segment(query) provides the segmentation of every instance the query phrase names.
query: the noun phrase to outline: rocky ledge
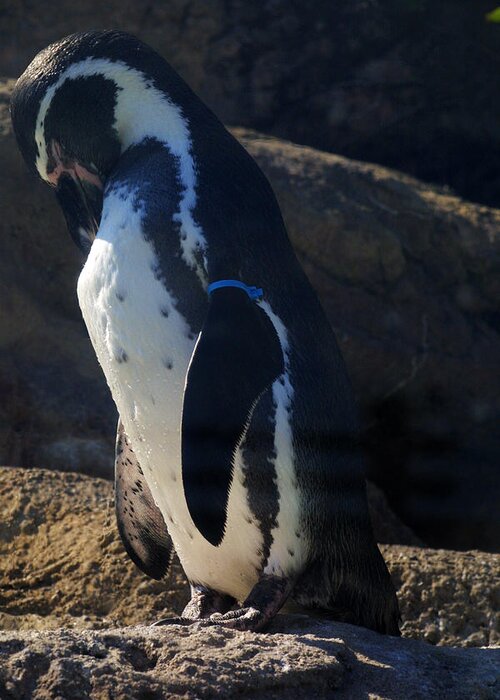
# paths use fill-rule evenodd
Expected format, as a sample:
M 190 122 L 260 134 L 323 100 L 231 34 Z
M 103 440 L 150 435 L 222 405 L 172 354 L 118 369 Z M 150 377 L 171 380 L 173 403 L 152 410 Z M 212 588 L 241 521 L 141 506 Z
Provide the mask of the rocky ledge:
M 479 552 L 455 552 L 400 545 L 380 545 L 399 591 L 403 639 L 388 638 L 356 627 L 306 615 L 281 614 L 266 634 L 246 634 L 223 629 L 200 629 L 175 626 L 152 628 L 147 625 L 166 614 L 179 612 L 188 597 L 187 585 L 177 564 L 166 581 L 158 582 L 146 578 L 129 560 L 120 543 L 115 526 L 110 482 L 77 474 L 50 471 L 1 468 L 0 477 L 0 630 L 0 699 L 132 698 L 136 699 L 228 697 L 239 695 L 254 698 L 292 697 L 387 698 L 491 698 L 498 697 L 500 668 L 498 609 L 500 556 Z M 387 540 L 407 533 L 377 499 L 376 535 Z
M 37 700 L 102 699 L 158 700 L 168 698 L 244 697 L 249 698 L 337 698 L 357 700 L 364 697 L 386 699 L 437 698 L 455 700 L 493 699 L 497 697 L 500 681 L 499 650 L 479 649 L 436 648 L 423 642 L 386 637 L 353 626 L 296 615 L 281 615 L 267 634 L 244 633 L 218 628 L 188 628 L 177 626 L 165 628 L 137 627 L 99 631 L 62 630 L 39 632 L 0 633 L 0 697 L 9 699 L 32 698 Z

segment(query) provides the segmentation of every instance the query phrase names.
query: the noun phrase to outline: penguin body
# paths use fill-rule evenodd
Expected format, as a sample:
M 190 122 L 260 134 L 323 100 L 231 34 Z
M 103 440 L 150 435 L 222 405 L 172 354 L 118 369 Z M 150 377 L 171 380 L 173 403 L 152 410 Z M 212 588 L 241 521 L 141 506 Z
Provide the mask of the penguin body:
M 295 258 L 271 187 L 253 160 L 162 58 L 134 38 L 119 32 L 91 32 L 66 38 L 42 52 L 19 80 L 13 99 L 13 123 L 23 156 L 56 189 L 73 239 L 88 255 L 78 282 L 78 298 L 92 342 L 121 417 L 117 458 L 117 512 L 120 530 L 130 556 L 150 575 L 164 575 L 174 547 L 194 592 L 184 617 L 246 629 L 262 629 L 290 595 L 309 607 L 347 610 L 352 621 L 383 631 L 397 633 L 398 610 L 394 590 L 370 527 L 352 391 L 333 333 L 309 283 Z M 240 610 L 228 611 L 232 601 L 244 602 Z M 255 299 L 249 286 L 263 290 Z
M 256 572 L 260 564 L 260 532 L 246 503 L 246 494 L 241 485 L 243 477 L 241 466 L 235 459 L 235 472 L 228 501 L 228 513 L 225 537 L 218 547 L 203 538 L 190 517 L 183 491 L 180 424 L 182 413 L 185 380 L 197 337 L 184 317 L 176 307 L 176 300 L 155 271 L 158 260 L 150 243 L 140 233 L 142 225 L 140 210 L 134 212 L 134 202 L 129 198 L 116 202 L 111 196 L 109 227 L 106 218 L 106 204 L 103 211 L 104 224 L 94 242 L 78 282 L 78 296 L 83 315 L 98 358 L 106 376 L 129 440 L 133 446 L 154 499 L 161 511 L 188 578 L 243 600 L 256 580 Z

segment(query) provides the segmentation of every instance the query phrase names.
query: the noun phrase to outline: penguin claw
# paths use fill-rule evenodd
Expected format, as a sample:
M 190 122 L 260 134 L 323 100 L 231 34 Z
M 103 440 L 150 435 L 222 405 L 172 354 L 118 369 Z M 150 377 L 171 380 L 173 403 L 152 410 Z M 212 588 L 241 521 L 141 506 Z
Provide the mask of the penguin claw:
M 218 613 L 213 613 L 206 622 L 214 626 L 222 626 L 241 631 L 251 631 L 255 632 L 260 631 L 272 621 L 272 616 L 268 615 L 257 609 L 252 607 L 245 607 L 236 610 L 230 611 L 224 614 Z
M 250 631 L 255 632 L 262 631 L 273 619 L 288 597 L 293 583 L 288 579 L 272 575 L 262 575 L 243 604 L 243 607 L 223 613 L 218 611 L 213 613 L 205 620 L 201 620 L 199 624 L 215 626 L 221 626 L 241 631 Z
M 205 627 L 219 626 L 240 631 L 251 631 L 255 632 L 260 631 L 273 619 L 256 609 L 250 607 L 235 610 L 224 614 L 220 613 L 213 613 L 209 618 L 199 619 L 193 619 L 177 616 L 163 618 L 151 624 L 150 627 L 158 627 L 172 625 L 191 626 L 195 629 L 199 629 Z
M 185 618 L 178 616 L 173 616 L 171 617 L 167 617 L 156 621 L 149 626 L 152 627 L 157 627 L 171 625 L 182 625 L 184 626 L 192 624 L 195 622 L 191 619 Z
M 223 595 L 199 585 L 191 584 L 192 596 L 191 600 L 185 608 L 181 616 L 165 618 L 156 622 L 153 626 L 158 626 L 171 624 L 184 625 L 192 625 L 194 630 L 211 626 L 219 626 L 242 631 L 250 631 L 255 632 L 262 631 L 273 619 L 288 597 L 291 587 L 291 582 L 285 578 L 272 575 L 263 575 L 254 587 L 241 608 L 227 611 L 233 599 L 229 596 Z

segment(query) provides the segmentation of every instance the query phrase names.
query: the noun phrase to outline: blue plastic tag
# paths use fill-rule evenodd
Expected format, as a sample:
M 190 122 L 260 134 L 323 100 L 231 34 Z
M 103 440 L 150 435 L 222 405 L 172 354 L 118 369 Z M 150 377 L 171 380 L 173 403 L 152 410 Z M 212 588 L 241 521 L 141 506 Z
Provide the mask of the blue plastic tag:
M 237 280 L 221 280 L 212 283 L 208 285 L 207 290 L 208 294 L 210 294 L 217 289 L 225 287 L 234 287 L 239 288 L 245 291 L 252 300 L 260 300 L 263 296 L 263 289 L 253 286 L 249 286 Z

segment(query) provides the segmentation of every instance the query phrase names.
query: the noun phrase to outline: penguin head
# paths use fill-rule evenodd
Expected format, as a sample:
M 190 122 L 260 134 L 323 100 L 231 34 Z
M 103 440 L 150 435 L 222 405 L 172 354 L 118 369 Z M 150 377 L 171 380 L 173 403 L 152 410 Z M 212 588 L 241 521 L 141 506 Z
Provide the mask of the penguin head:
M 105 183 L 120 157 L 127 148 L 148 138 L 161 139 L 169 125 L 165 107 L 175 111 L 180 101 L 187 108 L 189 102 L 197 99 L 164 59 L 133 36 L 117 31 L 94 31 L 71 35 L 51 45 L 38 54 L 16 83 L 11 102 L 11 113 L 14 130 L 21 152 L 29 167 L 55 189 L 73 239 L 81 249 L 87 253 L 99 227 Z M 175 94 L 175 103 L 170 93 Z

